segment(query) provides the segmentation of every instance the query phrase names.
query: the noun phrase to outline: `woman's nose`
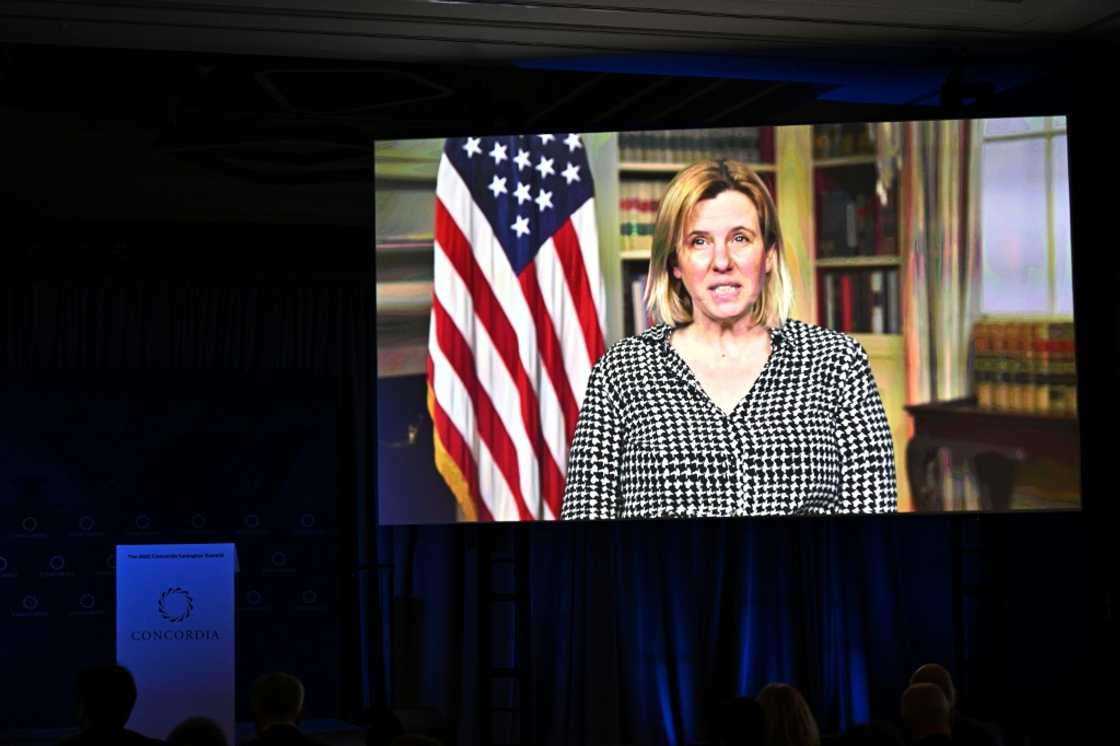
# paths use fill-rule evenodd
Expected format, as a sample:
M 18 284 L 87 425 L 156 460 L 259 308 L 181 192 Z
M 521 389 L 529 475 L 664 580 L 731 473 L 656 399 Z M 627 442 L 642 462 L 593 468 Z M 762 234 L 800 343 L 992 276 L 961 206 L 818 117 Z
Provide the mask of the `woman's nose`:
M 731 263 L 731 254 L 730 247 L 724 244 L 717 243 L 714 251 L 713 264 L 718 269 L 727 269 Z

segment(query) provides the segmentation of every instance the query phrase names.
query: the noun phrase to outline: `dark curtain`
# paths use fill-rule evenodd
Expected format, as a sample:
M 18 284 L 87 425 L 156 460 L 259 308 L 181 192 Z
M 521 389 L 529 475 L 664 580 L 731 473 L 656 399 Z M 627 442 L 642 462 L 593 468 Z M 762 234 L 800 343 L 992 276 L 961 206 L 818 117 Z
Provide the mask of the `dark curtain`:
M 382 647 L 360 632 L 381 627 L 371 527 L 374 521 L 372 407 L 373 292 L 368 273 L 285 272 L 283 264 L 309 250 L 305 244 L 293 253 L 293 231 L 242 228 L 245 237 L 278 248 L 273 263 L 253 254 L 201 262 L 181 273 L 169 272 L 164 265 L 185 263 L 160 244 L 184 246 L 183 232 L 173 226 L 123 227 L 90 225 L 58 229 L 49 252 L 15 267 L 0 283 L 0 377 L 62 371 L 95 377 L 149 372 L 153 380 L 198 372 L 207 386 L 219 386 L 226 372 L 239 381 L 282 373 L 305 373 L 336 388 L 338 464 L 336 501 L 340 541 L 334 566 L 338 582 L 337 628 L 322 630 L 326 650 L 337 651 L 341 676 L 337 691 L 314 693 L 321 710 L 342 716 L 355 716 L 364 703 L 385 700 L 380 676 Z M 74 262 L 76 236 L 93 237 L 94 249 L 83 249 L 84 261 Z M 230 231 L 196 228 L 189 232 L 192 241 Z M 330 243 L 331 232 L 304 230 L 297 235 Z M 282 427 L 285 402 L 280 394 L 275 402 L 276 427 Z M 140 269 L 124 267 L 121 251 L 134 253 Z M 70 719 L 71 704 L 64 698 L 58 702 L 65 721 Z M 147 415 L 158 429 L 158 411 Z M 115 271 L 104 270 L 115 256 Z M 124 237 L 114 252 L 114 236 Z M 283 663 L 282 651 L 276 651 L 278 667 Z M 136 236 L 145 235 L 139 252 Z M 354 243 L 345 235 L 339 244 Z
M 1001 722 L 1008 743 L 1063 743 L 1083 740 L 1091 689 L 1087 678 L 1092 634 L 1081 515 L 1069 513 L 1010 516 L 906 516 L 514 526 L 436 526 L 381 528 L 379 543 L 393 595 L 392 699 L 396 704 L 433 706 L 457 726 L 451 737 L 460 744 L 477 743 L 481 717 L 480 634 L 479 573 L 489 571 L 479 546 L 525 542 L 528 557 L 531 655 L 529 659 L 531 744 L 688 744 L 702 742 L 713 706 L 732 696 L 756 694 L 767 682 L 788 682 L 803 691 L 825 734 L 873 719 L 897 721 L 900 697 L 912 671 L 925 662 L 943 663 L 955 674 L 964 710 Z M 974 585 L 986 578 L 986 590 L 966 593 L 952 570 L 961 535 L 973 536 L 964 550 L 974 554 L 963 580 Z M 956 656 L 962 638 L 971 668 Z
M 915 666 L 933 659 L 954 666 L 948 548 L 949 520 L 902 521 L 882 517 L 850 520 L 787 520 L 666 522 L 523 526 L 400 527 L 380 529 L 383 562 L 392 566 L 396 600 L 396 664 L 411 671 L 395 677 L 394 701 L 435 706 L 459 723 L 459 743 L 472 743 L 479 724 L 478 618 L 477 573 L 489 571 L 476 552 L 479 537 L 497 535 L 507 542 L 528 542 L 533 744 L 686 744 L 701 741 L 713 706 L 732 696 L 756 694 L 768 682 L 787 681 L 802 689 L 823 727 L 833 732 L 875 716 L 894 718 L 902 686 Z

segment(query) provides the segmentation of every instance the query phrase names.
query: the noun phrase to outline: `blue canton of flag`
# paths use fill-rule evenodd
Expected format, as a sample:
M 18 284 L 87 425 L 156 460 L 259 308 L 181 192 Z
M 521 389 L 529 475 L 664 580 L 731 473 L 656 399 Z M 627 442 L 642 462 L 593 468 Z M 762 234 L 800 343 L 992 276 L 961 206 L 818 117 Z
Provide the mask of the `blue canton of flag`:
M 593 186 L 586 154 L 580 139 L 575 133 L 562 133 L 491 138 L 453 138 L 447 140 L 444 152 L 469 187 L 473 199 L 486 215 L 515 273 L 519 273 L 535 256 L 540 247 L 580 206 L 593 197 Z

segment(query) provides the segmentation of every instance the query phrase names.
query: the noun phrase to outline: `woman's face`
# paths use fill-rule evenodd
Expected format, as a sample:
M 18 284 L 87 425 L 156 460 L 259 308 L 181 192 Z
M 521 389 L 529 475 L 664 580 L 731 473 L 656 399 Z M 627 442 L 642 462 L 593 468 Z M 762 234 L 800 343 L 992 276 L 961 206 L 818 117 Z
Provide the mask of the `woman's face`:
M 676 266 L 672 268 L 673 276 L 681 280 L 692 301 L 694 322 L 733 323 L 746 317 L 764 287 L 766 273 L 772 270 L 774 251 L 764 246 L 757 209 L 749 197 L 739 191 L 727 190 L 712 198 L 698 202 L 686 224 L 683 238 L 676 252 Z

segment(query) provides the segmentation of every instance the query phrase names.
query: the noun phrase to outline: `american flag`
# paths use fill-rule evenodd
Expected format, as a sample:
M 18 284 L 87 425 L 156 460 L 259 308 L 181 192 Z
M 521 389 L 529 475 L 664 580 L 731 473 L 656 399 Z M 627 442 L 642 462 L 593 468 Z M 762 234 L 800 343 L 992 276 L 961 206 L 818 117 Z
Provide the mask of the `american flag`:
M 446 140 L 436 184 L 433 304 L 427 365 L 428 406 L 434 422 L 435 463 L 469 521 L 555 520 L 560 514 L 568 449 L 592 365 L 604 353 L 604 291 L 599 261 L 592 180 L 583 141 L 574 133 L 486 138 L 470 137 Z

